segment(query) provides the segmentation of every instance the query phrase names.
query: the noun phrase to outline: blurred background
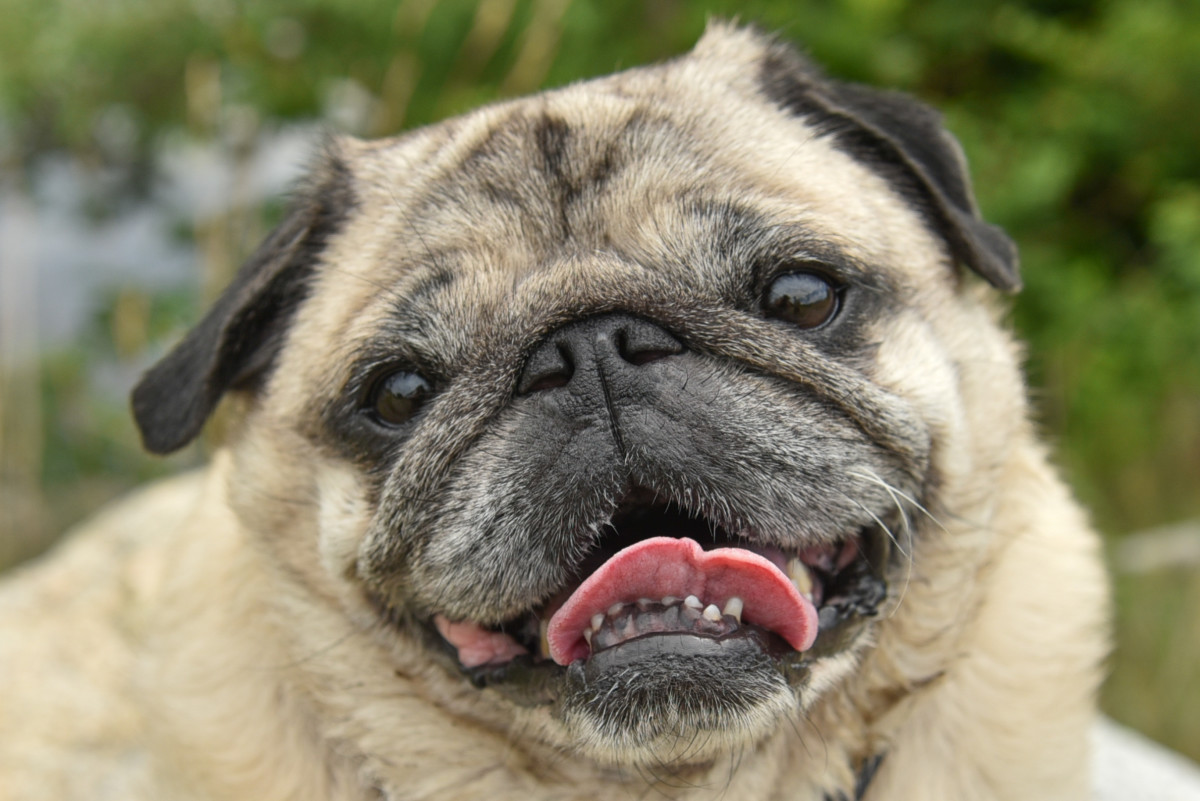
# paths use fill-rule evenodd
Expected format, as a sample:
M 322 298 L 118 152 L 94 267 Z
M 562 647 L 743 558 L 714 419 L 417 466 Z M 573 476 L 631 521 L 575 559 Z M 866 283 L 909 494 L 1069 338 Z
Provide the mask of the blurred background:
M 940 108 L 969 155 L 984 216 L 1008 228 L 1022 248 L 1026 289 L 1012 304 L 1012 321 L 1029 345 L 1028 366 L 1036 412 L 1061 467 L 1103 531 L 1117 589 L 1117 641 L 1103 702 L 1109 714 L 1200 760 L 1200 4 L 1190 0 L 925 0 L 646 0 L 0 0 L 0 570 L 43 552 L 70 524 L 141 482 L 198 464 L 219 436 L 219 420 L 202 442 L 165 460 L 141 453 L 125 400 L 135 378 L 192 323 L 280 214 L 283 199 L 324 130 L 380 137 L 507 97 L 678 54 L 692 46 L 710 16 L 738 16 L 797 41 L 835 76 L 907 90 Z M 1044 595 L 1046 615 L 1056 614 L 1054 587 L 1029 588 Z

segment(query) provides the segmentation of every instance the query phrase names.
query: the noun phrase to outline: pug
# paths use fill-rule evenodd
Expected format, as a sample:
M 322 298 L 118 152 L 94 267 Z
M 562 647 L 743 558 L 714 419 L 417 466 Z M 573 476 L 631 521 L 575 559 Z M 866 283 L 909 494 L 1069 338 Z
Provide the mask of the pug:
M 715 23 L 688 56 L 509 102 L 383 141 L 332 138 L 282 221 L 203 319 L 135 388 L 132 407 L 148 450 L 168 454 L 193 440 L 223 400 L 231 434 L 205 471 L 156 486 L 104 515 L 52 557 L 12 578 L 3 591 L 4 798 L 339 799 L 952 799 L 1072 799 L 1088 795 L 1086 742 L 1106 647 L 1107 593 L 1095 535 L 1050 466 L 1032 424 L 1002 295 L 1020 288 L 1016 251 L 1003 232 L 979 218 L 960 149 L 931 110 L 906 96 L 830 80 L 790 47 L 751 29 Z

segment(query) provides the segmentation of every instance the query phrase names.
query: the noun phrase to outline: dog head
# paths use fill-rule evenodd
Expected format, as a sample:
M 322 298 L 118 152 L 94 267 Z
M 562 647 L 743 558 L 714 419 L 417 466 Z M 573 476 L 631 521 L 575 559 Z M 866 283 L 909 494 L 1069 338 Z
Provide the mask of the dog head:
M 960 152 L 933 112 L 904 97 L 827 80 L 794 52 L 753 32 L 717 26 L 682 59 L 506 103 L 384 142 L 334 140 L 286 217 L 200 324 L 145 378 L 134 394 L 135 413 L 149 450 L 168 453 L 194 438 L 223 394 L 244 398 L 233 441 L 232 502 L 240 518 L 299 586 L 375 637 L 402 665 L 433 664 L 452 703 L 540 720 L 539 737 L 599 759 L 687 761 L 763 739 L 792 716 L 849 696 L 869 654 L 890 637 L 918 671 L 938 669 L 896 608 L 899 595 L 937 592 L 951 607 L 970 598 L 970 560 L 947 585 L 912 554 L 953 548 L 931 517 L 976 511 L 1022 404 L 1013 354 L 970 270 L 1004 291 L 1019 286 L 1012 243 L 976 213 Z

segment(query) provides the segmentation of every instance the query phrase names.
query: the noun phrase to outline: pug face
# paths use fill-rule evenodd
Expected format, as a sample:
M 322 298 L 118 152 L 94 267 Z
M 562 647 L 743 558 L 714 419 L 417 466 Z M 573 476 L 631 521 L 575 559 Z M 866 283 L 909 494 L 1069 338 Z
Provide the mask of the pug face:
M 963 268 L 1008 291 L 1019 285 L 1011 244 L 976 215 L 958 149 L 930 111 L 907 99 L 829 81 L 785 48 L 751 32 L 717 28 L 686 58 L 496 106 L 388 141 L 332 141 L 292 211 L 207 317 L 136 391 L 135 409 L 149 448 L 167 452 L 191 440 L 224 392 L 246 399 L 234 443 L 232 502 L 240 519 L 299 586 L 375 638 L 408 673 L 434 671 L 437 690 L 482 718 L 537 720 L 530 737 L 599 761 L 692 763 L 766 739 L 835 697 L 849 697 L 878 645 L 908 631 L 902 595 L 966 602 L 982 547 L 960 561 L 961 587 L 949 590 L 921 571 L 956 548 L 939 518 L 976 510 L 1022 407 L 1012 351 Z M 920 656 L 916 641 L 893 646 Z

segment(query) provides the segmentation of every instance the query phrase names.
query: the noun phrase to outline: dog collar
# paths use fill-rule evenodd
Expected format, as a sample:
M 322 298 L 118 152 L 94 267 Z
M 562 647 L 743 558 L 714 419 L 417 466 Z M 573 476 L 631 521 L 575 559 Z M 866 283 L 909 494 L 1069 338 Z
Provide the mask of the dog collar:
M 845 793 L 826 794 L 823 801 L 861 801 L 864 797 L 867 790 L 885 756 L 884 751 L 863 760 L 857 771 L 853 799 L 849 798 Z

